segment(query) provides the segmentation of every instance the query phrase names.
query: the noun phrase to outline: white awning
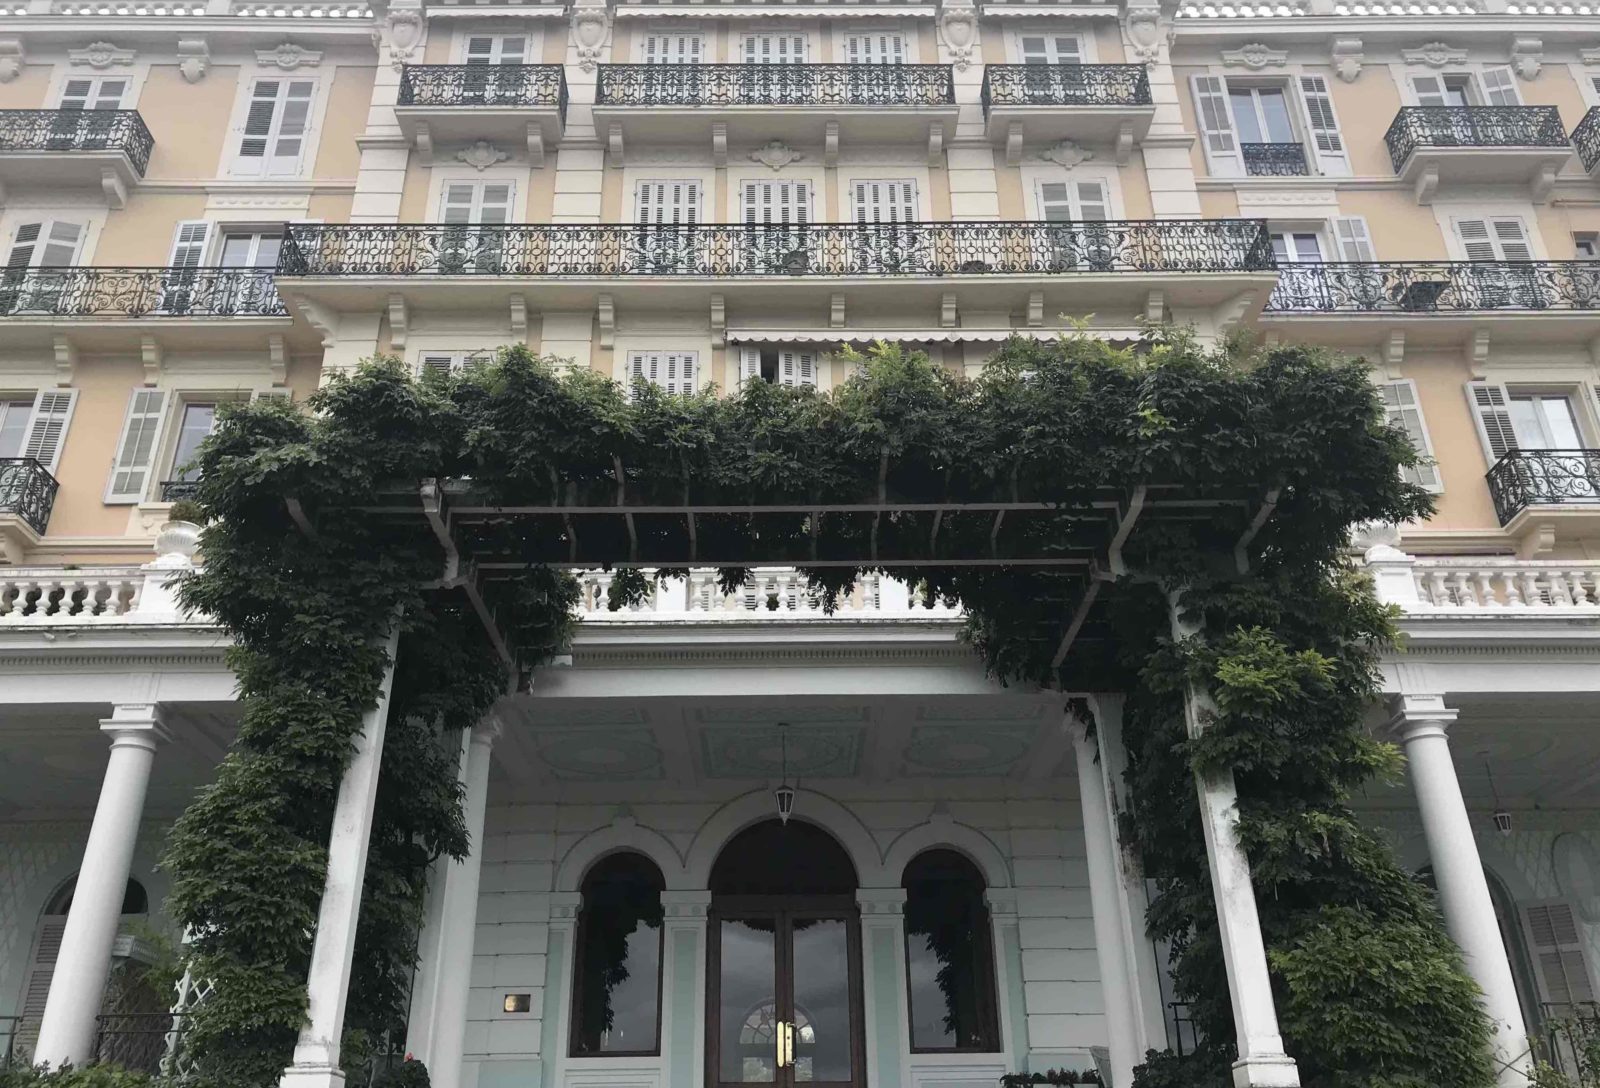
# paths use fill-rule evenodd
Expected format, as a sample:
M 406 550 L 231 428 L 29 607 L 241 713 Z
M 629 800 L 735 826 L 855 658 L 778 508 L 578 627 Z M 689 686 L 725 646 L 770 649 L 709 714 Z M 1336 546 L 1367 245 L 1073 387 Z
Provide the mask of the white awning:
M 726 337 L 729 343 L 869 344 L 879 340 L 894 343 L 923 343 L 1002 342 L 1014 336 L 1044 340 L 1053 339 L 1072 330 L 1052 328 L 982 329 L 978 328 L 938 328 L 871 331 L 867 330 L 767 329 L 727 330 Z M 1090 330 L 1087 334 L 1097 339 L 1114 340 L 1135 340 L 1141 335 L 1137 329 Z
M 697 2 L 680 0 L 672 3 L 622 3 L 617 6 L 614 13 L 617 18 L 648 18 L 671 17 L 706 18 L 775 18 L 923 17 L 932 18 L 938 13 L 933 4 L 891 4 L 873 0 L 859 0 L 855 2 L 748 4 L 726 6 L 720 2 Z

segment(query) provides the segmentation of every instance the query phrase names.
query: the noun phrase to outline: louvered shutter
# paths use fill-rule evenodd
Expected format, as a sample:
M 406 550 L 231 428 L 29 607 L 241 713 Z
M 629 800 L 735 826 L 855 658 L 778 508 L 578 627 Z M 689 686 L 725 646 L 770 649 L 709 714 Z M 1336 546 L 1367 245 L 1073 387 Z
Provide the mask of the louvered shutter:
M 646 35 L 644 45 L 644 64 L 701 64 L 703 46 L 699 33 L 667 32 L 657 32 Z
M 1518 448 L 1509 410 L 1509 399 L 1503 386 L 1487 382 L 1475 381 L 1466 384 L 1466 392 L 1474 417 L 1487 460 L 1492 465 L 1507 453 Z
M 54 473 L 75 405 L 77 390 L 42 391 L 37 394 L 21 456 L 36 460 L 49 472 Z
M 1382 391 L 1388 424 L 1404 431 L 1423 460 L 1418 465 L 1402 470 L 1402 477 L 1433 492 L 1441 491 L 1441 482 L 1437 467 L 1433 462 L 1433 450 L 1423 417 L 1414 382 L 1408 378 L 1385 382 Z
M 1082 64 L 1082 49 L 1080 40 L 1074 35 L 1024 35 L 1019 40 L 1022 64 Z
M 790 387 L 803 386 L 816 386 L 816 357 L 814 353 L 800 352 L 786 349 L 779 353 L 779 384 Z
M 1196 75 L 1191 78 L 1196 113 L 1203 137 L 1203 145 L 1210 172 L 1215 176 L 1240 176 L 1244 172 L 1229 110 L 1225 84 L 1219 76 Z
M 746 183 L 743 190 L 743 217 L 746 225 L 806 225 L 809 213 L 809 192 L 807 183 L 800 181 L 760 181 Z
M 745 64 L 784 64 L 803 63 L 806 57 L 807 38 L 804 34 L 768 32 L 745 35 L 743 39 L 743 56 Z
M 1506 67 L 1485 68 L 1481 75 L 1486 104 L 1513 106 L 1520 105 L 1520 97 L 1517 91 L 1513 74 L 1510 68 Z
M 296 174 L 300 169 L 315 83 L 309 80 L 263 79 L 254 82 L 241 138 L 236 169 L 242 174 L 280 176 Z
M 899 32 L 877 31 L 852 33 L 846 36 L 846 62 L 852 64 L 905 64 L 905 39 Z
M 469 65 L 514 65 L 524 63 L 526 52 L 526 37 L 521 35 L 472 35 L 466 40 L 465 63 Z
M 169 265 L 175 268 L 194 268 L 203 264 L 211 228 L 210 221 L 205 220 L 181 221 L 175 232 Z
M 1347 262 L 1371 262 L 1375 259 L 1369 233 L 1364 218 L 1357 216 L 1347 216 L 1334 218 L 1334 230 L 1340 259 Z
M 423 353 L 419 359 L 418 372 L 418 377 L 439 376 L 448 376 L 457 369 L 457 356 L 452 353 Z
M 137 388 L 131 395 L 109 481 L 105 501 L 109 504 L 141 502 L 144 498 L 166 403 L 166 391 Z
M 58 108 L 65 110 L 114 110 L 120 108 L 127 88 L 127 79 L 79 78 L 66 80 Z
M 1516 261 L 1532 260 L 1533 256 L 1527 235 L 1519 218 L 1496 218 L 1491 221 L 1491 227 L 1502 259 Z
M 272 400 L 279 399 L 286 401 L 292 401 L 292 390 L 285 388 L 273 388 L 254 391 L 251 396 L 252 401 Z
M 664 357 L 665 371 L 663 384 L 667 392 L 675 394 L 692 394 L 695 390 L 695 368 L 697 360 L 695 353 L 689 352 L 669 353 Z
M 41 917 L 24 982 L 19 1011 L 20 1022 L 17 1026 L 17 1043 L 25 1041 L 30 1044 L 36 1039 L 48 996 L 50 984 L 59 955 L 67 918 L 63 915 Z
M 741 389 L 746 383 L 760 378 L 761 368 L 761 352 L 759 348 L 743 345 L 740 349 L 740 377 Z
M 1489 219 L 1457 219 L 1453 221 L 1466 258 L 1472 261 L 1488 261 L 1499 260 L 1520 261 L 1532 259 L 1532 252 L 1521 220 L 1513 216 Z
M 1349 163 L 1345 147 L 1340 133 L 1331 95 L 1325 78 L 1319 75 L 1300 75 L 1299 80 L 1302 100 L 1307 117 L 1307 128 L 1320 173 L 1332 176 L 1343 176 L 1349 174 Z
M 907 223 L 917 220 L 917 203 L 915 182 L 911 180 L 891 180 L 887 181 L 858 181 L 853 186 L 856 223 Z
M 67 267 L 75 265 L 84 233 L 83 224 L 62 220 L 45 220 L 40 222 L 24 223 L 18 226 L 6 267 L 16 269 L 32 267 Z
M 1571 904 L 1561 901 L 1522 907 L 1531 952 L 1536 963 L 1545 1002 L 1556 1005 L 1578 1005 L 1595 1000 L 1595 992 L 1584 953 L 1582 932 Z
M 1443 77 L 1435 75 L 1413 75 L 1410 80 L 1415 97 L 1419 106 L 1431 107 L 1444 106 L 1449 104 Z
M 692 224 L 697 222 L 700 199 L 698 182 L 690 180 L 670 181 L 641 181 L 637 191 L 637 221 L 642 224 L 653 225 Z

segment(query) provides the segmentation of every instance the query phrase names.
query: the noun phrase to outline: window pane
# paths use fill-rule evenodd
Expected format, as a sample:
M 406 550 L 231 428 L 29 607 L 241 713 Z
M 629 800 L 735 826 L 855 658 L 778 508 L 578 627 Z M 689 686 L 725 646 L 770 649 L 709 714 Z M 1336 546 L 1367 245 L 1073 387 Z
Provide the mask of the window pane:
M 662 916 L 660 897 L 662 879 L 652 864 L 636 855 L 620 853 L 597 864 L 582 884 L 581 936 L 576 976 L 578 1012 L 573 1051 L 577 1055 L 655 1051 L 657 1044 Z
M 20 456 L 24 445 L 27 425 L 31 414 L 33 401 L 12 401 L 0 400 L 0 458 L 12 458 Z
M 201 443 L 211 432 L 215 417 L 215 404 L 189 404 L 184 407 L 180 430 L 174 454 L 172 479 L 188 481 L 198 479 L 199 475 L 197 468 L 190 465 L 198 450 Z
M 1541 411 L 1544 418 L 1545 428 L 1551 442 L 1551 448 L 1560 449 L 1580 449 L 1584 444 L 1579 437 L 1570 401 L 1564 397 L 1544 397 L 1539 400 Z
M 1241 143 L 1259 143 L 1266 142 L 1261 127 L 1256 110 L 1254 93 L 1248 89 L 1232 89 L 1230 93 L 1233 109 L 1239 130 Z
M 776 1080 L 776 1035 L 778 1020 L 776 988 L 776 935 L 771 919 L 728 919 L 721 922 L 719 938 L 720 1053 L 717 1058 L 721 1081 L 764 1083 Z
M 848 941 L 845 922 L 840 919 L 796 919 L 793 923 L 793 991 L 795 1032 L 795 1076 L 798 1081 L 848 1081 L 852 1078 Z
M 907 869 L 905 918 L 912 1046 L 916 1049 L 995 1050 L 999 1044 L 994 1014 L 994 974 L 988 910 L 983 901 L 983 879 L 969 861 L 952 851 L 936 850 L 918 856 Z
M 1290 121 L 1286 98 L 1282 88 L 1262 88 L 1257 91 L 1261 105 L 1262 114 L 1265 120 L 1267 142 L 1282 143 L 1294 142 L 1294 133 Z

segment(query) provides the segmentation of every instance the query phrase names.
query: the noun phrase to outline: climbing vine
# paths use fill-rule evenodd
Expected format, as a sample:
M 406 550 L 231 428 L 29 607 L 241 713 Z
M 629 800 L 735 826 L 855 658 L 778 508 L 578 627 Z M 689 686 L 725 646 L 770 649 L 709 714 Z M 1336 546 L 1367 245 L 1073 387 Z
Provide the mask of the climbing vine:
M 511 659 L 491 646 L 423 519 L 379 516 L 421 481 L 466 479 L 483 506 L 710 505 L 810 510 L 864 501 L 1041 501 L 1043 514 L 1004 520 L 985 510 L 856 515 L 769 511 L 691 518 L 694 555 L 715 557 L 725 586 L 741 584 L 750 565 L 794 563 L 829 604 L 860 576 L 912 557 L 927 596 L 964 606 L 968 641 L 1001 681 L 1125 691 L 1134 808 L 1125 831 L 1159 885 L 1149 928 L 1174 944 L 1176 983 L 1210 1042 L 1188 1060 L 1156 1055 L 1140 1074 L 1146 1088 L 1225 1077 L 1232 1031 L 1194 797 L 1194 770 L 1234 768 L 1287 1042 L 1311 1085 L 1399 1088 L 1488 1084 L 1485 1020 L 1427 893 L 1348 810 L 1350 792 L 1397 767 L 1397 753 L 1360 729 L 1391 620 L 1340 560 L 1352 523 L 1417 517 L 1429 502 L 1396 471 L 1416 457 L 1401 434 L 1385 426 L 1364 367 L 1303 349 L 1205 351 L 1180 334 L 1154 335 L 1130 350 L 1086 338 L 1008 342 L 979 379 L 964 379 L 913 353 L 879 346 L 832 392 L 752 382 L 731 397 L 625 390 L 590 370 L 564 370 L 517 347 L 462 375 L 415 382 L 390 358 L 335 378 L 301 411 L 273 400 L 233 407 L 201 452 L 204 566 L 183 595 L 228 627 L 244 710 L 237 739 L 216 778 L 177 824 L 169 852 L 176 919 L 192 933 L 190 969 L 215 987 L 194 1017 L 188 1044 L 202 1073 L 235 1086 L 275 1081 L 305 1012 L 304 982 L 337 783 L 382 680 L 385 638 L 397 623 L 401 636 L 345 1043 L 352 1054 L 401 1018 L 428 864 L 466 849 L 455 771 L 456 738 L 526 671 L 559 650 L 569 636 L 578 588 L 562 567 L 580 532 L 559 514 L 472 523 L 465 544 L 526 568 L 495 582 L 491 605 Z M 1226 498 L 1192 521 L 1158 521 L 1130 535 L 1112 587 L 1061 659 L 1062 637 L 1086 583 L 1043 568 L 946 566 L 951 558 L 1086 546 L 1105 537 L 1091 498 L 1155 487 Z M 681 546 L 682 517 L 584 522 L 583 557 L 620 566 L 608 602 L 619 608 L 650 592 L 631 556 Z M 1219 713 L 1198 741 L 1183 731 L 1183 683 L 1212 688 Z M 1165 592 L 1179 587 L 1203 634 L 1174 642 Z M 1251 521 L 1270 494 L 1272 517 Z

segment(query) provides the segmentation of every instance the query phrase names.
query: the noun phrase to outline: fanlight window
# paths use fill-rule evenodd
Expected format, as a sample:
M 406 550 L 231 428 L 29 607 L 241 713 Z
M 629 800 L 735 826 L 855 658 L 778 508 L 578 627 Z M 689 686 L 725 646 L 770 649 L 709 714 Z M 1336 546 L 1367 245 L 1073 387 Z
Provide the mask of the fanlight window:
M 655 1054 L 659 1047 L 660 995 L 663 922 L 661 895 L 665 883 L 657 867 L 639 854 L 621 853 L 604 858 L 589 871 L 581 886 L 582 902 L 578 925 L 572 1048 L 573 1056 Z
M 907 866 L 903 881 L 907 896 L 905 907 L 906 954 L 911 1020 L 911 1044 L 913 1051 L 994 1051 L 1000 1049 L 995 997 L 995 977 L 989 913 L 984 898 L 985 885 L 982 875 L 970 861 L 952 850 L 935 849 L 920 854 Z

